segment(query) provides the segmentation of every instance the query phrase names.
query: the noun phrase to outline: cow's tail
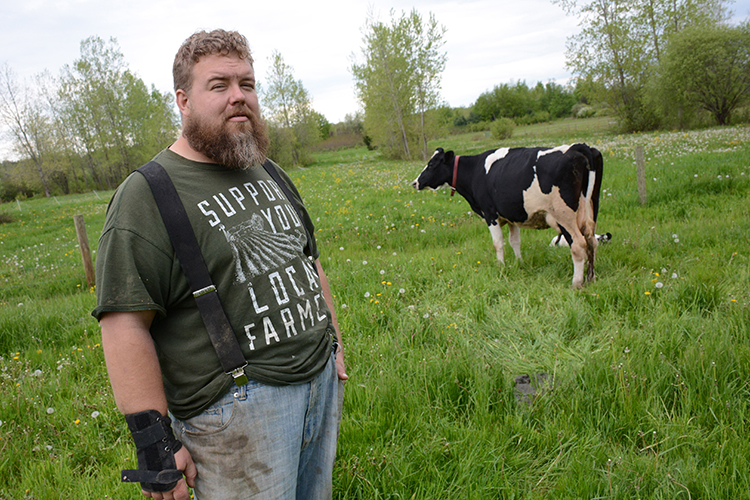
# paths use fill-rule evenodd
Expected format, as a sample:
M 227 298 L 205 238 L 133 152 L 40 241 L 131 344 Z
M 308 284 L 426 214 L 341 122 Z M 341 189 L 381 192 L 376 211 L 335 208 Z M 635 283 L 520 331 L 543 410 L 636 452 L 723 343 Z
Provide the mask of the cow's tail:
M 589 176 L 584 185 L 585 196 L 586 202 L 591 204 L 593 212 L 593 220 L 596 222 L 598 215 L 600 194 L 601 190 L 603 169 L 603 158 L 600 152 L 596 148 L 590 147 L 582 143 L 571 145 L 568 151 L 574 151 L 579 153 L 585 157 L 587 161 L 587 168 L 589 172 Z

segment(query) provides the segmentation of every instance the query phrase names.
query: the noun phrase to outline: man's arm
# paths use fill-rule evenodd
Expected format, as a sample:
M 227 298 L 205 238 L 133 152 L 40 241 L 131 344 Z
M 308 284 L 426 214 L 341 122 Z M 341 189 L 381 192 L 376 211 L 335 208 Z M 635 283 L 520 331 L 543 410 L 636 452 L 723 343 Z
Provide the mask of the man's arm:
M 103 315 L 100 320 L 102 335 L 102 345 L 115 400 L 119 410 L 126 415 L 148 410 L 155 410 L 165 417 L 168 410 L 157 353 L 149 329 L 155 315 L 155 311 L 142 311 L 140 312 L 110 312 Z M 196 470 L 191 457 L 184 446 L 174 454 L 177 468 L 184 471 L 188 484 L 193 487 Z M 159 500 L 187 500 L 189 495 L 185 480 L 180 480 L 172 491 L 160 493 L 142 491 L 144 495 Z
M 346 374 L 343 351 L 343 345 L 340 331 L 334 306 L 333 298 L 327 278 L 319 259 L 315 259 L 315 264 L 318 270 L 319 276 L 324 297 L 332 316 L 332 321 L 340 348 L 336 356 L 337 373 L 340 380 L 348 380 L 348 375 Z

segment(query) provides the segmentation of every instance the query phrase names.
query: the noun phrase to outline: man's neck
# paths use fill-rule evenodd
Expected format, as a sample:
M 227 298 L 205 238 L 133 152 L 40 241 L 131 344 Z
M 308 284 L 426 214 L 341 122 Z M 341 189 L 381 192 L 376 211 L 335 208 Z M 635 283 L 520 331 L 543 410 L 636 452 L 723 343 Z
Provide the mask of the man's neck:
M 181 134 L 177 140 L 168 148 L 173 152 L 189 160 L 205 163 L 217 163 L 203 154 L 193 149 L 189 144 L 186 138 Z

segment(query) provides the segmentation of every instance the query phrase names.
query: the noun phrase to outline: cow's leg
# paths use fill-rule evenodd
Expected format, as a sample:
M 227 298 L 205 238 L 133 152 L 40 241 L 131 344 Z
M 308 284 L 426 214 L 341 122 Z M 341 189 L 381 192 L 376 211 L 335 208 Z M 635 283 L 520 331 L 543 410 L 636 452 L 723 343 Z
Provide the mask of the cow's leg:
M 587 247 L 588 248 L 586 239 L 580 231 L 577 226 L 574 225 L 572 229 L 568 231 L 572 239 L 570 247 L 571 251 L 571 256 L 573 261 L 574 269 L 572 285 L 573 288 L 579 288 L 583 286 L 584 282 L 584 275 L 586 259 L 588 255 Z
M 596 250 L 598 245 L 598 241 L 595 233 L 585 235 L 586 247 L 588 264 L 587 268 L 586 279 L 589 283 L 595 281 L 595 273 L 594 266 L 595 262 Z
M 522 262 L 521 251 L 520 227 L 513 224 L 509 224 L 509 241 L 512 248 L 518 260 Z
M 496 256 L 498 261 L 504 264 L 504 245 L 502 227 L 498 224 L 492 224 L 488 226 L 492 237 L 494 247 L 496 252 Z

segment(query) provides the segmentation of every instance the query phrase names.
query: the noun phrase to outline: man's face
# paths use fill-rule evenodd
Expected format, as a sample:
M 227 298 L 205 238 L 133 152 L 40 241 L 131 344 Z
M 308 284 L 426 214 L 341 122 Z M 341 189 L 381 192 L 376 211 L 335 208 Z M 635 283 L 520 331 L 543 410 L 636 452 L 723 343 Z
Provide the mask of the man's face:
M 260 118 L 260 111 L 253 68 L 248 62 L 234 55 L 210 55 L 202 58 L 192 67 L 193 81 L 191 90 L 185 94 L 185 105 L 182 109 L 183 115 L 183 134 L 191 147 L 214 161 L 232 169 L 248 168 L 265 160 L 268 144 L 265 124 Z

